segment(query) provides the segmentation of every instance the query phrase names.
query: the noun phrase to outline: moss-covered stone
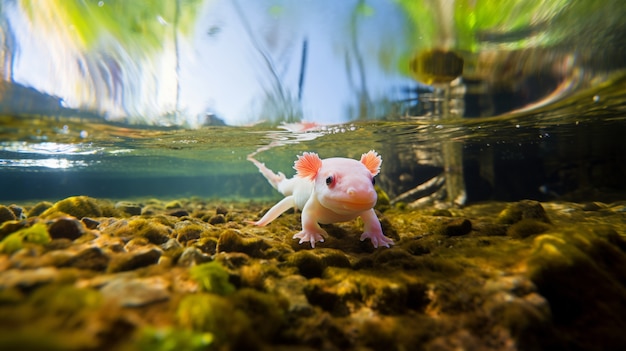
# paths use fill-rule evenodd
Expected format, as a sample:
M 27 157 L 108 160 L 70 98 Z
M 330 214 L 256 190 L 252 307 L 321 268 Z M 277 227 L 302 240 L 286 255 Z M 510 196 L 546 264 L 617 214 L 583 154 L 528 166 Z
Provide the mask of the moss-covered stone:
M 214 261 L 212 262 L 205 263 L 192 267 L 189 272 L 191 277 L 197 282 L 203 291 L 219 295 L 227 295 L 231 294 L 235 291 L 235 287 L 229 282 L 229 272 L 218 262 Z
M 176 199 L 165 204 L 165 209 L 171 210 L 172 209 L 182 209 L 183 207 L 182 203 Z
M 114 208 L 128 215 L 133 216 L 140 215 L 142 211 L 142 207 L 141 204 L 129 201 L 120 201 L 116 203 L 115 202 Z
M 173 231 L 170 227 L 160 223 L 159 221 L 154 221 L 143 218 L 132 218 L 132 219 L 121 221 L 105 229 L 104 233 L 110 234 L 114 236 L 125 238 L 146 238 L 151 243 L 158 245 L 163 244 L 169 240 Z
M 547 223 L 551 223 L 543 207 L 539 202 L 530 200 L 523 200 L 516 203 L 509 204 L 506 209 L 501 212 L 498 216 L 498 222 L 504 224 L 513 224 L 525 219 L 533 219 Z
M 326 266 L 324 264 L 321 258 L 317 255 L 308 251 L 303 250 L 289 255 L 286 258 L 286 262 L 290 265 L 297 268 L 299 273 L 306 278 L 321 277 L 322 274 Z
M 56 239 L 65 238 L 71 240 L 77 239 L 86 233 L 86 229 L 81 221 L 71 217 L 63 218 L 55 218 L 48 226 L 48 231 L 52 239 Z
M 620 246 L 584 227 L 557 233 L 540 235 L 534 239 L 534 249 L 527 263 L 529 276 L 536 285 L 539 293 L 549 301 L 560 349 L 578 349 L 582 350 L 599 349 L 605 350 L 620 349 L 626 344 L 626 334 L 622 333 L 626 322 L 626 254 Z
M 16 220 L 17 218 L 14 213 L 10 208 L 6 206 L 0 205 L 0 224 L 4 223 L 4 222 L 12 220 Z
M 162 251 L 156 248 L 145 248 L 134 252 L 118 254 L 112 257 L 108 267 L 108 272 L 112 273 L 117 272 L 129 271 L 159 263 L 158 262 L 162 254 Z
M 258 342 L 251 329 L 251 322 L 243 312 L 237 310 L 231 300 L 221 296 L 213 294 L 204 293 L 202 294 L 194 294 L 185 296 L 180 302 L 177 309 L 176 315 L 178 323 L 181 327 L 190 329 L 197 332 L 208 332 L 215 336 L 215 345 L 227 349 L 247 349 L 254 350 L 259 347 Z
M 263 340 L 270 340 L 274 339 L 279 331 L 284 328 L 287 321 L 286 309 L 288 305 L 286 301 L 279 296 L 275 296 L 249 288 L 245 288 L 237 291 L 232 297 L 233 304 L 237 310 L 242 312 L 249 318 L 251 327 L 259 338 Z
M 199 239 L 204 231 L 208 229 L 204 223 L 187 220 L 181 221 L 175 224 L 175 232 L 174 234 L 179 242 L 184 243 L 188 241 L 193 240 Z
M 533 219 L 523 219 L 510 226 L 507 230 L 507 235 L 516 238 L 525 238 L 530 236 L 539 234 L 544 233 L 550 230 L 551 226 L 545 222 Z
M 41 215 L 43 213 L 54 205 L 53 203 L 46 201 L 42 201 L 44 202 L 40 202 L 35 205 L 28 211 L 27 216 L 28 218 L 33 217 Z
M 217 252 L 241 252 L 253 257 L 263 258 L 267 256 L 266 250 L 272 247 L 263 240 L 257 237 L 247 237 L 232 229 L 228 229 L 221 234 L 217 243 Z
M 26 243 L 43 245 L 49 243 L 51 240 L 46 225 L 42 223 L 36 223 L 29 227 L 21 229 L 5 237 L 0 243 L 0 253 L 12 254 L 22 248 Z
M 103 217 L 103 212 L 97 200 L 86 196 L 73 196 L 75 197 L 70 197 L 57 202 L 51 207 L 44 211 L 40 216 L 45 218 L 54 216 L 60 213 L 70 215 L 80 219 L 84 217 Z
M 471 221 L 465 218 L 456 218 L 451 220 L 443 222 L 440 231 L 442 235 L 449 236 L 457 236 L 466 235 L 470 233 L 472 229 L 472 225 Z

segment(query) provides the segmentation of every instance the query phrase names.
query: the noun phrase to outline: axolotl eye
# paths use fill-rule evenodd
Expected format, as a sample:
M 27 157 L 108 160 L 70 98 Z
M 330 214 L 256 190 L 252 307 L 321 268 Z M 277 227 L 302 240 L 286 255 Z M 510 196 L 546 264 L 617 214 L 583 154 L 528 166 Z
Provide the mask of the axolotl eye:
M 332 176 L 328 176 L 330 177 L 327 177 L 325 181 L 327 186 L 332 187 L 330 186 L 334 185 L 334 177 Z
M 376 181 L 375 183 L 375 178 L 372 178 L 372 185 L 375 185 Z

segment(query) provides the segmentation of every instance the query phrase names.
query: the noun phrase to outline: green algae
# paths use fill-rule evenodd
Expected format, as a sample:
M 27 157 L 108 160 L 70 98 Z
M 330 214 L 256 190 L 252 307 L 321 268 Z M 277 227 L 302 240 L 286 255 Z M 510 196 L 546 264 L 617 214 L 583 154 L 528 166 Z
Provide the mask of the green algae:
M 31 208 L 28 212 L 27 217 L 34 217 L 39 216 L 45 212 L 45 211 L 54 206 L 54 204 L 50 202 L 46 201 L 44 201 L 38 203 Z
M 213 334 L 216 345 L 225 345 L 230 343 L 241 346 L 246 345 L 250 347 L 255 346 L 247 344 L 250 342 L 249 336 L 252 332 L 250 326 L 250 321 L 243 312 L 237 310 L 231 300 L 215 294 L 202 293 L 200 294 L 193 294 L 185 296 L 180 302 L 176 312 L 177 321 L 180 326 L 197 332 L 207 332 Z
M 626 344 L 626 337 L 622 331 L 626 323 L 626 253 L 626 242 L 613 231 L 603 228 L 599 232 L 583 227 L 572 229 L 537 236 L 533 242 L 534 249 L 528 260 L 528 270 L 530 278 L 537 286 L 539 292 L 549 301 L 554 320 L 557 325 L 557 336 L 565 346 L 571 349 L 619 349 Z
M 43 245 L 49 243 L 51 240 L 46 225 L 42 223 L 36 223 L 30 227 L 21 229 L 5 237 L 0 243 L 0 253 L 12 254 L 22 248 L 26 243 Z
M 386 192 L 381 188 L 379 186 L 375 186 L 375 188 L 377 195 L 377 202 L 375 206 L 375 209 L 381 212 L 384 212 L 391 208 L 391 204 L 390 199 Z
M 163 351 L 176 351 L 180 350 L 191 351 L 198 351 L 205 350 L 213 344 L 214 338 L 213 334 L 206 332 L 196 332 L 191 330 L 175 328 L 167 328 L 145 327 L 138 331 L 135 343 L 128 350 Z
M 272 251 L 267 251 L 272 247 L 262 239 L 257 237 L 247 237 L 239 233 L 233 229 L 228 229 L 222 233 L 218 240 L 216 248 L 217 252 L 242 252 L 252 257 L 263 258 L 272 255 Z
M 544 233 L 551 229 L 551 225 L 539 220 L 531 219 L 523 219 L 510 226 L 507 230 L 507 235 L 516 238 L 525 238 L 530 236 Z
M 59 213 L 59 212 L 79 218 L 88 217 L 103 217 L 103 212 L 98 203 L 97 200 L 86 196 L 76 196 L 74 197 L 70 197 L 57 202 L 41 214 L 42 217 L 50 217 Z
M 192 217 L 176 218 L 158 213 L 125 219 L 101 219 L 103 233 L 79 244 L 70 240 L 13 255 L 9 260 L 35 268 L 40 253 L 81 260 L 102 259 L 94 271 L 81 263 L 55 272 L 55 267 L 44 267 L 45 279 L 37 278 L 35 269 L 0 271 L 0 283 L 7 287 L 0 297 L 0 327 L 13 326 L 0 336 L 0 349 L 21 345 L 30 350 L 49 343 L 53 349 L 119 349 L 123 350 L 226 349 L 385 349 L 447 350 L 464 345 L 476 349 L 492 349 L 502 345 L 518 345 L 520 350 L 588 348 L 593 338 L 604 338 L 625 324 L 622 317 L 626 275 L 626 242 L 623 238 L 623 227 L 611 225 L 572 225 L 571 218 L 613 224 L 622 222 L 624 214 L 605 205 L 603 211 L 561 210 L 558 204 L 541 203 L 552 224 L 531 217 L 504 224 L 497 219 L 506 204 L 449 209 L 450 216 L 435 216 L 433 210 L 388 209 L 383 216 L 399 236 L 394 247 L 376 249 L 358 240 L 362 224 L 357 221 L 326 226 L 330 236 L 323 247 L 312 248 L 290 239 L 300 224 L 298 214 L 288 214 L 264 229 L 236 223 L 212 226 Z M 56 309 L 46 304 L 57 304 L 56 290 L 79 302 L 81 293 L 100 295 L 99 289 L 113 279 L 152 278 L 167 283 L 170 299 L 139 307 L 120 306 L 101 297 Z M 459 235 L 446 235 L 443 228 L 456 220 L 462 229 L 465 220 L 471 221 L 471 229 Z M 176 259 L 183 249 L 213 262 L 188 260 L 183 264 Z M 144 230 L 153 223 L 169 241 L 149 239 Z M 235 206 L 228 212 L 235 218 L 253 218 L 252 214 Z M 36 345 L 23 337 L 31 327 L 40 329 L 32 334 L 45 341 Z M 68 311 L 75 311 L 76 319 L 68 318 Z M 38 222 L 35 217 L 19 225 Z M 28 276 L 35 277 L 28 282 L 19 279 Z M 97 243 L 98 247 L 75 249 Z M 185 202 L 187 208 L 200 208 Z M 75 291 L 65 290 L 68 283 Z M 602 346 L 616 346 L 605 341 Z
M 272 340 L 277 334 L 287 324 L 287 301 L 281 298 L 256 290 L 248 288 L 244 288 L 237 291 L 231 298 L 233 304 L 237 310 L 242 312 L 246 315 L 250 322 L 251 327 L 255 334 L 262 340 Z
M 97 322 L 102 316 L 103 299 L 99 292 L 89 289 L 80 289 L 70 285 L 64 285 L 50 284 L 42 287 L 34 291 L 22 304 L 0 307 L 0 324 L 2 328 L 0 335 L 0 349 L 39 350 L 75 350 L 93 348 L 98 342 L 98 335 L 104 332 L 102 324 Z M 92 326 L 87 330 L 84 326 Z
M 115 232 L 115 236 L 126 238 L 144 238 L 148 240 L 148 242 L 159 245 L 168 241 L 170 237 L 169 236 L 172 231 L 171 227 L 161 223 L 158 221 L 154 221 L 143 218 L 134 218 L 128 220 L 126 224 L 121 228 L 116 228 Z
M 231 294 L 235 291 L 235 287 L 229 282 L 229 275 L 227 270 L 217 261 L 213 261 L 211 262 L 205 263 L 192 267 L 189 272 L 192 279 L 194 279 L 199 285 L 203 291 L 221 295 L 227 295 Z
M 522 201 L 510 204 L 498 215 L 498 222 L 504 224 L 513 224 L 525 219 L 533 219 L 547 223 L 551 223 L 545 211 L 545 210 L 539 202 L 530 200 L 524 200 Z
M 17 218 L 12 210 L 8 207 L 1 205 L 0 206 L 0 224 L 1 224 L 7 221 L 16 220 Z

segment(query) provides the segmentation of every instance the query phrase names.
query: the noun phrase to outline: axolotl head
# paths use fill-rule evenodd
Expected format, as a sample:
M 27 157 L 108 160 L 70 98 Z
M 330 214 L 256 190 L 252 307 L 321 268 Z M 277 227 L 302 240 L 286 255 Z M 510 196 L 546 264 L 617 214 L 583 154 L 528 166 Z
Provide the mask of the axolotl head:
M 316 153 L 305 153 L 299 157 L 294 166 L 300 177 L 307 178 L 314 181 L 314 193 L 321 205 L 339 214 L 346 214 L 365 211 L 373 208 L 377 200 L 377 196 L 374 186 L 374 177 L 379 173 L 382 159 L 374 150 L 362 155 L 360 160 L 345 158 L 330 158 L 322 160 Z

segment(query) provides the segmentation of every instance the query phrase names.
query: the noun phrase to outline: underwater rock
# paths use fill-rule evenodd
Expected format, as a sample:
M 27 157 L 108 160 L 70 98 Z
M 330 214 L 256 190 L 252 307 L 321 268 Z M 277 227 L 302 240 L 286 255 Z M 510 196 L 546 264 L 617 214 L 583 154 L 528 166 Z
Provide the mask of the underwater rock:
M 545 222 L 533 219 L 522 219 L 509 227 L 507 230 L 507 235 L 516 238 L 525 238 L 534 235 L 540 234 L 548 231 L 551 227 L 551 225 Z
M 308 251 L 303 250 L 286 256 L 287 263 L 297 268 L 299 273 L 306 278 L 321 277 L 322 274 L 325 268 L 321 258 L 314 254 Z
M 0 240 L 3 239 L 10 234 L 15 232 L 27 226 L 29 224 L 25 221 L 10 220 L 0 224 Z
M 346 316 L 357 309 L 364 306 L 384 314 L 402 314 L 409 308 L 423 308 L 427 302 L 425 285 L 405 276 L 392 274 L 387 274 L 383 277 L 365 273 L 355 272 L 338 268 L 329 268 L 328 279 L 313 278 L 304 290 L 309 302 L 320 307 L 336 316 Z
M 120 211 L 113 217 L 106 201 L 97 201 L 104 216 L 79 219 L 57 212 L 45 219 L 10 220 L 0 226 L 0 246 L 7 251 L 0 252 L 0 326 L 0 349 L 23 349 L 5 341 L 8 334 L 64 339 L 58 349 L 182 350 L 191 343 L 183 338 L 197 338 L 192 349 L 311 350 L 409 350 L 442 351 L 458 349 L 489 350 L 563 350 L 620 349 L 626 342 L 621 331 L 626 322 L 626 241 L 623 237 L 624 202 L 613 203 L 595 211 L 583 211 L 580 204 L 560 202 L 538 204 L 547 210 L 554 225 L 546 222 L 532 201 L 528 212 L 515 203 L 502 212 L 503 203 L 487 203 L 454 208 L 435 216 L 432 209 L 388 209 L 379 221 L 398 236 L 394 247 L 374 250 L 370 242 L 359 242 L 363 222 L 355 221 L 324 226 L 330 235 L 321 247 L 311 250 L 290 238 L 299 226 L 297 215 L 283 216 L 268 228 L 247 227 L 243 221 L 254 217 L 260 207 L 249 203 L 227 205 L 194 199 L 177 201 L 192 217 L 172 217 L 161 200 L 145 201 L 155 212 L 134 217 Z M 220 213 L 227 223 L 214 225 L 200 219 Z M 60 223 L 81 229 L 68 235 Z
M 210 262 L 191 267 L 189 271 L 191 278 L 197 282 L 203 291 L 220 295 L 231 295 L 235 290 L 235 286 L 229 282 L 229 272 L 217 261 Z
M 445 209 L 437 209 L 432 212 L 432 216 L 439 217 L 451 217 L 453 216 L 451 212 L 449 210 Z
M 106 254 L 98 247 L 89 247 L 74 255 L 63 264 L 62 267 L 71 267 L 81 269 L 96 271 L 106 271 L 107 268 L 110 261 L 110 257 Z
M 180 249 L 183 247 L 177 239 L 173 238 L 171 238 L 166 242 L 159 246 L 165 251 L 172 251 Z
M 7 221 L 13 220 L 17 220 L 17 218 L 12 210 L 6 206 L 0 205 L 0 224 L 1 224 Z
M 245 313 L 249 319 L 251 328 L 259 339 L 264 340 L 270 340 L 274 339 L 278 332 L 284 327 L 287 322 L 287 317 L 286 312 L 288 305 L 287 301 L 281 298 L 256 290 L 247 288 L 239 289 L 232 297 L 231 300 L 236 309 Z
M 165 204 L 165 209 L 169 210 L 174 209 L 179 209 L 183 208 L 183 207 L 180 201 L 176 200 L 174 200 Z
M 198 248 L 204 253 L 209 255 L 213 255 L 216 254 L 217 250 L 217 245 L 218 241 L 216 238 L 210 237 L 205 237 L 207 238 L 202 238 L 196 241 L 193 245 Z
M 186 267 L 190 267 L 211 261 L 211 256 L 204 254 L 201 250 L 196 247 L 186 247 L 182 252 L 177 261 L 177 265 Z
M 189 216 L 189 212 L 187 210 L 183 209 L 179 209 L 175 208 L 168 211 L 167 210 L 167 215 L 175 217 L 184 217 Z
M 126 201 L 120 201 L 116 203 L 115 203 L 114 207 L 119 210 L 131 216 L 140 215 L 142 211 L 142 207 L 140 204 L 132 202 Z
M 622 349 L 626 343 L 626 334 L 622 332 L 626 322 L 626 242 L 614 231 L 592 231 L 587 228 L 578 228 L 558 233 L 540 235 L 534 239 L 534 250 L 528 260 L 527 267 L 529 277 L 537 287 L 538 292 L 548 300 L 552 314 L 554 326 L 556 330 L 555 337 L 558 349 L 603 350 L 613 350 Z
M 25 212 L 23 208 L 14 204 L 8 206 L 9 208 L 14 214 L 16 218 L 16 219 L 21 220 L 26 218 L 26 216 Z
M 11 254 L 23 248 L 26 243 L 42 245 L 49 243 L 51 240 L 46 225 L 42 223 L 34 223 L 32 226 L 23 228 L 7 236 L 0 241 L 0 253 Z
M 543 207 L 539 202 L 531 200 L 523 200 L 516 203 L 509 204 L 506 209 L 501 212 L 498 216 L 498 222 L 504 224 L 513 224 L 525 219 L 532 219 L 550 224 L 550 221 Z
M 92 219 L 88 217 L 83 217 L 81 220 L 85 227 L 89 229 L 97 229 L 100 224 L 100 222 L 96 220 Z
M 129 253 L 123 253 L 113 256 L 108 268 L 108 271 L 113 273 L 118 272 L 129 271 L 155 264 L 157 263 L 162 254 L 162 251 L 156 248 L 145 248 Z
M 123 276 L 110 281 L 100 289 L 101 294 L 107 299 L 114 300 L 122 306 L 129 307 L 139 307 L 156 302 L 166 300 L 170 298 L 169 287 L 169 282 L 161 277 L 156 277 L 140 278 Z
M 379 251 L 374 254 L 373 261 L 373 267 L 390 267 L 408 269 L 413 269 L 419 267 L 420 263 L 416 257 L 407 251 L 401 248 L 391 248 L 393 249 Z
M 204 222 L 195 219 L 193 220 L 184 220 L 177 222 L 174 226 L 174 234 L 179 242 L 184 243 L 191 240 L 195 240 L 200 238 L 203 232 L 208 231 L 212 228 Z
M 597 202 L 587 202 L 583 204 L 581 208 L 584 211 L 598 211 L 607 207 L 605 204 Z
M 47 201 L 43 201 L 38 203 L 29 210 L 27 214 L 27 217 L 35 217 L 40 215 L 50 208 L 55 205 L 52 203 Z
M 59 270 L 53 267 L 41 267 L 41 268 L 21 270 L 23 269 L 12 269 L 0 272 L 0 289 L 12 288 L 25 289 L 23 290 L 32 289 L 35 287 L 48 284 L 58 280 L 60 275 Z
M 251 327 L 251 322 L 244 312 L 235 308 L 230 299 L 214 294 L 203 293 L 201 294 L 191 294 L 183 297 L 179 304 L 176 312 L 177 322 L 181 327 L 200 332 L 210 332 L 215 338 L 215 345 L 210 345 L 216 349 L 233 350 L 254 350 L 258 348 L 258 340 Z
M 152 220 L 150 221 L 144 218 L 135 218 L 127 220 L 126 219 L 116 221 L 108 225 L 101 229 L 102 233 L 123 238 L 132 238 L 143 237 L 153 244 L 160 245 L 166 242 L 170 239 L 170 235 L 173 231 L 173 229 L 156 221 Z
M 446 222 L 442 223 L 441 233 L 446 236 L 459 236 L 466 235 L 470 233 L 472 229 L 472 224 L 470 220 L 463 218 L 456 218 Z
M 76 196 L 74 197 L 70 197 L 57 202 L 51 207 L 44 211 L 40 216 L 45 218 L 53 216 L 58 213 L 60 213 L 73 216 L 79 219 L 86 217 L 103 217 L 103 212 L 98 203 L 95 199 L 85 196 Z
M 243 252 L 251 257 L 262 258 L 266 258 L 268 253 L 264 252 L 271 247 L 271 246 L 262 239 L 257 237 L 246 237 L 234 229 L 228 229 L 221 234 L 217 243 L 217 252 Z
M 226 216 L 228 213 L 229 212 L 227 208 L 223 206 L 217 206 L 215 211 L 217 215 L 221 215 Z
M 208 220 L 208 224 L 209 223 L 213 225 L 226 223 L 227 222 L 225 217 L 224 214 L 216 214 L 215 216 L 211 216 Z
M 313 307 L 309 302 L 305 293 L 304 290 L 307 285 L 307 279 L 300 275 L 289 275 L 280 279 L 276 277 L 268 277 L 264 282 L 264 287 L 268 293 L 280 296 L 286 301 L 288 306 L 287 309 L 290 315 L 295 316 L 309 316 L 313 314 Z
M 52 239 L 58 239 L 65 238 L 70 240 L 74 240 L 82 236 L 86 232 L 82 222 L 74 218 L 70 217 L 55 218 L 52 223 L 48 225 L 48 230 L 49 234 Z

